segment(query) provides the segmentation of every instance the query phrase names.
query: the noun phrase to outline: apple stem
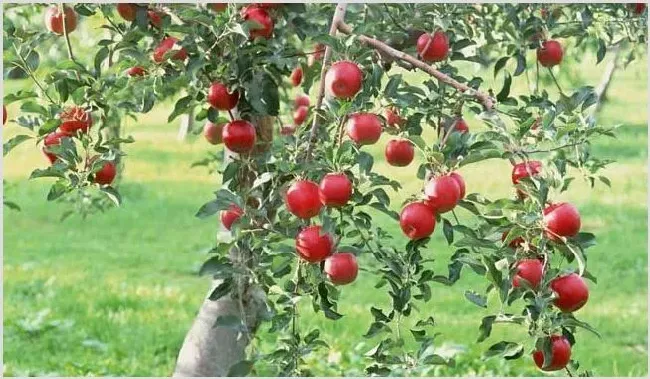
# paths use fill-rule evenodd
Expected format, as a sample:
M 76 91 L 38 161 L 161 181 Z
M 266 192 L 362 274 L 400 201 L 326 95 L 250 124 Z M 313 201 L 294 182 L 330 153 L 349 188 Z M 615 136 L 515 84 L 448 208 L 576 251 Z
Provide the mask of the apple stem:
M 228 113 L 231 121 L 234 121 L 235 119 L 234 114 L 233 116 L 232 110 L 228 110 Z
M 548 67 L 548 70 L 550 74 L 562 97 L 566 97 L 562 89 L 553 72 L 551 67 Z

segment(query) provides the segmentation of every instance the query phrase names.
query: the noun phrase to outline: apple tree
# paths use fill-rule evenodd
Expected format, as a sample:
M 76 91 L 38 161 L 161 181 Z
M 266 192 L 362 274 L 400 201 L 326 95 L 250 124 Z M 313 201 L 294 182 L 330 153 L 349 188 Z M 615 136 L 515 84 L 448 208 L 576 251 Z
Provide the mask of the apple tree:
M 119 183 L 121 168 L 129 163 L 120 146 L 137 141 L 121 132 L 122 120 L 150 112 L 163 100 L 175 99 L 168 123 L 185 114 L 194 114 L 208 142 L 220 146 L 197 164 L 221 174 L 221 186 L 196 214 L 203 219 L 219 217 L 223 229 L 200 273 L 215 279 L 180 351 L 175 374 L 184 376 L 245 375 L 313 375 L 305 360 L 314 351 L 328 347 L 319 329 L 301 329 L 300 312 L 315 312 L 330 320 L 346 320 L 337 307 L 340 293 L 362 272 L 377 278 L 371 291 L 384 292 L 391 306 L 369 308 L 372 321 L 361 337 L 376 342 L 367 355 L 366 375 L 425 375 L 434 366 L 455 364 L 435 351 L 436 327 L 431 310 L 437 306 L 432 291 L 444 291 L 469 270 L 485 278 L 485 288 L 465 291 L 467 301 L 487 309 L 488 295 L 501 303 L 499 314 L 477 314 L 478 344 L 490 336 L 494 324 L 507 323 L 527 330 L 528 339 L 499 342 L 485 347 L 484 358 L 526 359 L 544 371 L 566 370 L 570 375 L 589 373 L 570 355 L 583 332 L 599 333 L 574 313 L 588 304 L 589 284 L 597 280 L 588 269 L 586 251 L 597 237 L 582 228 L 579 208 L 556 199 L 578 178 L 595 185 L 611 185 L 599 171 L 611 162 L 591 154 L 591 141 L 615 136 L 615 128 L 599 125 L 594 111 L 603 96 L 591 86 L 572 87 L 562 83 L 561 72 L 567 61 L 594 55 L 599 64 L 612 49 L 624 53 L 627 63 L 645 50 L 648 17 L 644 5 L 604 4 L 547 5 L 535 4 L 222 4 L 81 4 L 5 5 L 3 33 L 6 77 L 30 77 L 35 90 L 4 94 L 4 104 L 20 102 L 20 116 L 13 118 L 26 132 L 5 143 L 5 154 L 21 142 L 34 141 L 41 145 L 48 164 L 30 174 L 30 178 L 55 178 L 46 199 L 70 202 L 70 214 L 88 215 L 120 203 Z M 491 159 L 508 160 L 512 165 L 512 197 L 496 198 L 465 186 L 462 168 Z M 374 158 L 363 146 L 377 144 L 383 132 L 392 136 L 385 148 L 385 160 L 394 168 L 419 164 L 414 181 L 422 182 L 422 190 L 409 196 L 405 204 L 391 204 L 391 193 L 401 190 L 400 182 L 375 170 Z M 433 272 L 430 236 L 441 232 L 453 252 L 446 272 Z M 92 44 L 74 45 L 71 36 L 88 20 L 100 25 Z M 373 216 L 386 214 L 409 240 L 404 246 Z M 278 338 L 270 351 L 258 349 L 254 341 L 263 327 Z M 528 91 L 515 93 L 513 83 L 527 82 Z M 303 94 L 291 99 L 290 87 L 299 87 Z M 498 84 L 490 87 L 483 74 L 493 76 Z M 472 64 L 488 69 L 471 74 Z M 60 52 L 46 58 L 47 49 Z

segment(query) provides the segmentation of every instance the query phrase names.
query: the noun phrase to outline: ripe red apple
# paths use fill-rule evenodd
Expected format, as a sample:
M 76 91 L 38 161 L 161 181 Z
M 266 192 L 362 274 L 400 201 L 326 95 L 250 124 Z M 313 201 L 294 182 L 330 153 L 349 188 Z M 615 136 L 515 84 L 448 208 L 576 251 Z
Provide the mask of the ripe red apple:
M 274 25 L 273 20 L 265 9 L 258 7 L 251 6 L 253 7 L 247 7 L 243 13 L 243 19 L 246 21 L 253 21 L 259 25 L 251 27 L 249 31 L 249 39 L 254 39 L 260 37 L 267 39 L 271 37 L 273 33 Z
M 85 111 L 83 108 L 76 106 L 65 108 L 59 115 L 61 122 L 59 126 L 59 131 L 70 136 L 75 135 L 79 131 L 83 133 L 87 133 L 91 126 L 93 121 L 90 113 Z
M 391 108 L 386 108 L 384 111 L 384 115 L 386 119 L 388 127 L 392 127 L 398 128 L 400 127 L 407 121 L 400 117 L 400 116 L 397 109 L 393 107 L 389 107 Z
M 174 37 L 165 37 L 153 51 L 153 60 L 157 63 L 161 63 L 164 61 L 166 53 L 172 49 L 179 40 Z M 184 61 L 187 57 L 187 51 L 182 47 L 179 48 L 170 59 L 175 60 Z
M 423 202 L 413 202 L 406 205 L 402 210 L 400 214 L 400 226 L 405 235 L 412 240 L 416 240 L 425 238 L 429 236 L 433 233 L 436 223 L 435 216 L 431 208 Z
M 237 104 L 239 100 L 239 91 L 234 91 L 233 93 L 229 93 L 228 88 L 223 83 L 214 81 L 208 89 L 207 100 L 209 104 L 216 109 L 225 111 L 233 109 Z
M 59 145 L 62 138 L 66 138 L 67 136 L 66 134 L 56 131 L 58 132 L 53 132 L 47 135 L 44 139 L 44 146 L 42 150 L 44 154 L 52 164 L 57 160 L 57 156 L 53 153 L 47 151 L 47 147 L 55 145 Z
M 457 118 L 454 124 L 454 130 L 462 134 L 468 133 L 469 129 L 468 125 L 462 117 L 461 118 Z
M 347 133 L 349 137 L 359 145 L 370 145 L 376 143 L 380 138 L 382 131 L 382 126 L 379 117 L 370 113 L 356 113 L 349 116 L 347 123 Z
M 228 4 L 226 3 L 210 3 L 209 2 L 208 7 L 214 11 L 219 13 L 225 11 L 227 8 Z
M 417 51 L 424 61 L 433 62 L 438 62 L 443 60 L 448 56 L 449 50 L 449 42 L 445 33 L 441 31 L 436 31 L 433 35 L 425 33 L 420 36 L 417 41 Z
M 105 162 L 101 169 L 94 174 L 94 182 L 101 185 L 108 185 L 112 183 L 116 175 L 116 165 L 112 162 Z
M 222 139 L 226 147 L 230 150 L 237 153 L 246 153 L 252 150 L 256 142 L 256 131 L 254 126 L 250 122 L 243 120 L 234 120 L 225 125 L 222 130 Z
M 334 242 L 332 237 L 328 233 L 324 232 L 320 226 L 315 225 L 313 226 L 309 226 L 301 230 L 299 234 L 296 237 L 296 249 L 299 256 L 304 260 L 311 263 L 314 263 L 322 261 L 332 253 Z
M 537 58 L 540 64 L 545 67 L 552 67 L 561 63 L 563 56 L 563 50 L 561 45 L 558 41 L 552 40 L 546 40 L 548 41 L 543 41 L 541 46 L 537 50 Z
M 446 175 L 433 178 L 426 184 L 424 191 L 428 199 L 427 204 L 437 213 L 444 213 L 453 209 L 457 204 L 461 197 L 461 190 L 457 180 L 450 176 Z
M 301 94 L 296 97 L 294 103 L 294 109 L 297 109 L 302 106 L 309 107 L 310 105 L 310 100 L 309 96 L 305 94 Z
M 568 237 L 574 236 L 579 232 L 581 225 L 581 221 L 579 213 L 575 206 L 569 203 L 557 203 L 548 206 L 543 210 L 544 218 L 544 223 L 546 227 L 546 233 L 549 239 L 558 241 L 557 236 Z
M 58 5 L 51 5 L 45 13 L 45 23 L 48 30 L 58 35 L 64 35 L 64 27 L 63 23 L 65 18 L 65 30 L 68 34 L 75 30 L 77 25 L 77 15 L 73 8 L 64 5 L 64 11 L 62 14 Z
M 3 103 L 3 125 L 5 125 L 7 120 L 7 110 L 5 105 Z
M 311 67 L 317 61 L 319 61 L 323 59 L 326 47 L 326 46 L 320 43 L 319 43 L 314 46 L 313 51 L 308 57 L 308 66 Z
M 319 195 L 319 188 L 317 184 L 308 180 L 298 180 L 289 187 L 285 196 L 285 201 L 287 209 L 296 216 L 302 219 L 308 219 L 318 215 L 322 207 Z
M 573 272 L 571 274 L 554 278 L 549 284 L 550 288 L 554 291 L 557 296 L 554 300 L 554 305 L 562 311 L 565 312 L 575 312 L 585 305 L 589 297 L 589 293 L 587 285 L 583 278 Z
M 223 225 L 227 230 L 231 230 L 232 225 L 243 215 L 243 211 L 240 207 L 235 204 L 231 204 L 227 210 L 221 211 L 220 216 L 220 220 Z
M 357 260 L 354 254 L 345 252 L 340 252 L 330 256 L 325 260 L 324 271 L 331 282 L 337 285 L 343 285 L 351 283 L 356 279 L 358 272 L 358 265 Z
M 517 267 L 515 275 L 513 276 L 512 283 L 513 287 L 516 288 L 520 287 L 520 280 L 522 279 L 526 281 L 530 284 L 531 288 L 536 289 L 542 281 L 543 275 L 543 262 L 537 259 L 522 259 L 517 263 Z
M 568 340 L 563 335 L 554 335 L 550 336 L 551 344 L 551 361 L 548 367 L 543 367 L 544 361 L 543 351 L 535 351 L 533 354 L 534 361 L 537 366 L 544 371 L 555 371 L 563 369 L 570 362 L 571 354 L 571 346 Z
M 353 190 L 351 181 L 348 178 L 344 173 L 329 173 L 324 176 L 320 183 L 319 190 L 319 197 L 322 204 L 329 207 L 341 207 L 347 204 L 352 195 Z
M 290 76 L 290 79 L 293 86 L 296 87 L 300 85 L 302 81 L 303 77 L 303 72 L 302 67 L 298 66 L 292 72 Z
M 303 123 L 306 119 L 308 115 L 308 107 L 304 106 L 301 106 L 294 111 L 293 116 L 293 120 L 295 125 L 302 125 Z
M 131 22 L 135 20 L 136 16 L 137 7 L 135 4 L 129 3 L 118 3 L 116 7 L 117 9 L 118 14 L 126 21 L 130 21 Z
M 296 127 L 295 125 L 285 125 L 281 127 L 280 131 L 281 135 L 285 136 L 292 135 L 295 133 Z
M 414 157 L 414 149 L 413 145 L 410 140 L 406 139 L 394 139 L 389 141 L 385 149 L 385 156 L 386 160 L 390 165 L 398 167 L 402 167 L 407 166 L 413 161 Z
M 140 76 L 144 76 L 146 72 L 144 68 L 140 66 L 135 66 L 130 68 L 125 71 L 126 75 L 131 76 L 129 77 Z
M 513 184 L 517 184 L 520 180 L 527 177 L 536 176 L 541 172 L 542 168 L 542 163 L 539 161 L 527 161 L 529 162 L 518 163 L 513 166 L 512 175 L 511 174 Z
M 333 64 L 326 73 L 325 84 L 328 93 L 333 96 L 340 99 L 349 99 L 355 96 L 359 91 L 362 85 L 363 73 L 356 63 L 349 61 L 340 61 Z
M 162 26 L 163 21 L 162 19 L 162 15 L 158 11 L 152 10 L 148 10 L 147 14 L 148 16 L 149 22 L 155 27 L 160 29 Z
M 216 124 L 209 121 L 207 121 L 203 129 L 203 134 L 205 138 L 210 144 L 215 145 L 219 144 L 223 142 L 222 136 L 223 128 L 225 124 L 223 123 Z
M 460 174 L 456 172 L 453 172 L 448 175 L 452 178 L 455 179 L 459 187 L 460 192 L 460 196 L 459 200 L 464 198 L 466 193 L 466 187 L 464 179 Z

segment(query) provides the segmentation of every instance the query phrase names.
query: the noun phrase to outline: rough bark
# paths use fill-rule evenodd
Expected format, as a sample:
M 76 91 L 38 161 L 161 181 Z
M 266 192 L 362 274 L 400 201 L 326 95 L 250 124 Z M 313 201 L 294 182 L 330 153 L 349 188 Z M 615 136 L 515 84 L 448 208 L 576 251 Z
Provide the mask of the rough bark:
M 220 281 L 213 281 L 210 289 L 191 327 L 186 336 L 178 356 L 173 376 L 180 377 L 226 376 L 232 366 L 246 358 L 246 348 L 261 320 L 261 315 L 265 310 L 265 293 L 261 288 L 245 285 L 238 281 L 236 287 L 232 294 L 227 295 L 215 301 L 210 300 L 209 296 L 215 288 L 219 285 Z M 266 116 L 250 120 L 257 126 L 258 143 L 252 154 L 257 154 L 267 149 L 272 140 L 274 117 Z M 233 316 L 239 318 L 242 325 L 246 325 L 247 333 L 243 333 L 231 327 L 215 326 L 217 319 L 224 316 Z M 229 254 L 234 265 L 244 264 L 246 252 L 234 250 Z M 224 148 L 224 160 L 226 164 L 238 155 Z M 221 226 L 221 233 L 228 233 Z

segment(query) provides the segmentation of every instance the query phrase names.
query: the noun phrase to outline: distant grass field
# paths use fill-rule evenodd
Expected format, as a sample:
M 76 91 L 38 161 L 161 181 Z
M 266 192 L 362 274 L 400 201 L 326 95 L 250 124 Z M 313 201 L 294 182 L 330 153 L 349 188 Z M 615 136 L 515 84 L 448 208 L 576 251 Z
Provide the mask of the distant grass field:
M 214 240 L 218 219 L 199 220 L 192 216 L 219 185 L 219 178 L 208 175 L 204 168 L 188 168 L 213 147 L 194 137 L 183 143 L 176 141 L 177 124 L 166 124 L 168 109 L 158 108 L 137 122 L 127 121 L 124 129 L 138 141 L 126 147 L 126 171 L 121 189 L 124 199 L 123 207 L 83 220 L 73 216 L 64 222 L 58 221 L 66 206 L 45 201 L 49 181 L 25 179 L 33 169 L 47 165 L 40 151 L 29 141 L 10 153 L 4 161 L 5 196 L 23 207 L 20 213 L 4 208 L 4 375 L 88 375 L 165 376 L 171 373 L 179 347 L 208 288 L 208 280 L 194 274 Z M 613 188 L 598 185 L 594 190 L 580 180 L 562 197 L 577 204 L 583 217 L 583 230 L 597 233 L 598 245 L 588 251 L 590 271 L 598 277 L 598 285 L 591 285 L 590 301 L 577 315 L 600 330 L 603 340 L 581 330 L 573 353 L 583 366 L 602 376 L 644 376 L 648 375 L 647 306 L 647 62 L 643 59 L 618 72 L 598 120 L 604 125 L 623 124 L 617 140 L 603 139 L 594 145 L 595 154 L 619 161 L 606 170 Z M 436 318 L 437 344 L 444 351 L 459 350 L 457 368 L 434 368 L 428 374 L 465 375 L 539 375 L 528 355 L 516 361 L 479 360 L 480 353 L 497 340 L 524 337 L 523 329 L 515 326 L 496 326 L 491 339 L 475 345 L 480 319 L 489 312 L 468 303 L 462 295 L 466 289 L 483 290 L 484 280 L 465 270 L 462 279 L 451 288 L 433 285 L 433 297 L 423 310 Z M 363 355 L 374 342 L 362 338 L 370 323 L 369 306 L 389 304 L 387 294 L 373 288 L 373 278 L 362 272 L 356 283 L 344 288 L 338 310 L 346 316 L 339 322 L 330 321 L 306 308 L 300 320 L 303 329 L 318 325 L 332 349 L 315 352 L 310 360 L 317 375 L 362 375 Z M 511 191 L 509 163 L 494 160 L 462 169 L 469 192 L 483 192 L 493 198 L 507 196 Z M 419 190 L 421 183 L 415 179 L 415 163 L 405 169 L 391 170 L 382 160 L 385 137 L 378 144 L 367 149 L 376 157 L 376 168 L 400 181 L 405 189 L 393 195 L 393 209 L 398 209 L 403 198 Z M 588 62 L 567 68 L 559 80 L 597 83 L 604 67 Z M 439 229 L 426 254 L 438 259 L 434 267 L 443 273 L 452 250 L 444 241 Z M 404 239 L 396 223 L 378 214 L 376 219 L 402 243 Z M 10 121 L 3 130 L 5 140 L 22 130 Z M 27 86 L 27 82 L 5 82 L 5 93 Z M 273 342 L 273 336 L 261 332 L 260 339 L 265 347 Z M 19 111 L 16 104 L 9 107 L 10 119 Z M 470 127 L 478 128 L 478 120 L 468 119 Z M 522 89 L 521 77 L 516 83 Z

